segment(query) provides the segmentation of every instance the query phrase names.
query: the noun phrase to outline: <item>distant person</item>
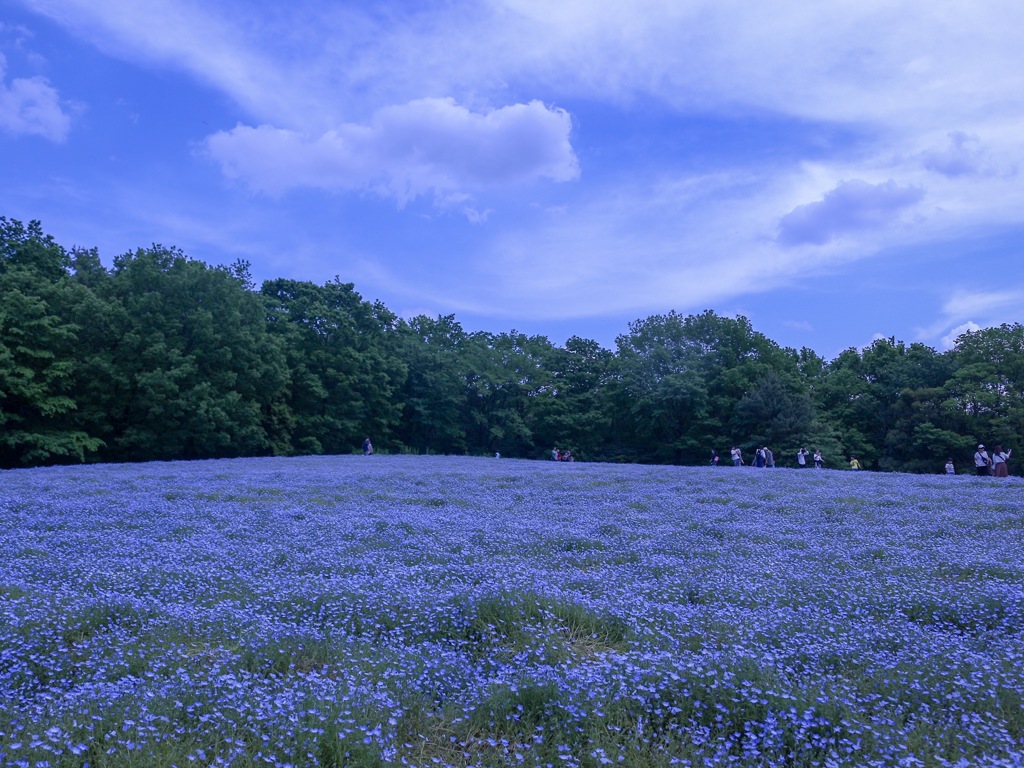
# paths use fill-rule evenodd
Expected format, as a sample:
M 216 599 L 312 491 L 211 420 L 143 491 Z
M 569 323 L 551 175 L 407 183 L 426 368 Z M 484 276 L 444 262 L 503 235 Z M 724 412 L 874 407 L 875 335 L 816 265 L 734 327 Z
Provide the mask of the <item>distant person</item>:
M 755 452 L 755 462 L 754 466 L 762 469 L 765 465 L 766 460 L 765 453 L 765 449 L 762 447 L 758 447 Z
M 764 449 L 765 455 L 765 467 L 775 467 L 774 454 L 766 445 Z
M 820 450 L 816 449 L 813 456 L 814 468 L 819 469 L 823 468 L 823 459 L 822 454 Z
M 494 457 L 500 460 L 501 456 L 500 452 L 495 452 Z
M 807 456 L 811 454 L 804 448 L 800 448 L 797 453 L 797 459 L 798 467 L 802 468 L 806 467 L 807 463 Z
M 952 457 L 948 457 L 944 469 L 945 474 L 950 475 L 955 474 L 955 468 Z
M 551 456 L 552 460 L 556 461 L 560 460 L 560 451 L 555 446 L 551 452 Z
M 993 475 L 997 477 L 1008 477 L 1008 468 L 1007 463 L 1013 450 L 1004 452 L 1001 446 L 997 444 L 991 456 Z
M 992 461 L 987 452 L 983 444 L 979 444 L 974 455 L 974 460 L 977 476 L 988 476 L 990 473 L 990 468 Z
M 571 462 L 575 461 L 575 458 L 571 450 L 567 449 L 562 454 L 562 461 Z
M 365 438 L 362 444 L 363 455 L 373 455 L 373 447 L 371 442 L 369 438 Z
M 743 462 L 741 449 L 735 446 L 733 446 L 730 452 L 733 466 L 737 467 L 743 465 Z
M 859 461 L 855 456 L 850 456 L 850 469 L 854 471 L 861 471 L 861 465 Z
M 719 455 L 716 449 L 711 449 L 711 455 L 710 462 L 711 466 L 716 467 L 719 465 Z

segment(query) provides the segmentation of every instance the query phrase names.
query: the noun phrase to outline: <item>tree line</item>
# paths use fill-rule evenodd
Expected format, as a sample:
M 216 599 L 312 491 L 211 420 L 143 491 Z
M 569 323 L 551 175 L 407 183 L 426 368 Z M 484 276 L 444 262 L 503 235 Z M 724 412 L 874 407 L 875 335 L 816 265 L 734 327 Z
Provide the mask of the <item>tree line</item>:
M 1024 327 L 1019 323 L 965 333 L 947 353 L 889 338 L 826 360 L 811 350 L 782 347 L 753 329 L 747 318 L 671 312 L 634 321 L 610 349 L 575 335 L 560 347 L 539 334 L 467 332 L 453 316 L 400 318 L 379 302 L 366 302 L 350 283 L 274 279 L 255 287 L 246 262 L 214 267 L 159 245 L 120 255 L 105 269 L 95 249 L 61 247 L 39 224 L 0 219 L 0 468 L 65 463 L 195 459 L 247 456 L 351 453 L 369 436 L 379 451 L 545 458 L 556 445 L 587 461 L 707 464 L 711 449 L 772 447 L 781 464 L 794 464 L 797 448 L 821 449 L 827 466 L 840 467 L 854 454 L 866 469 L 938 473 L 949 456 L 967 469 L 977 443 L 1017 446 L 1024 427 Z

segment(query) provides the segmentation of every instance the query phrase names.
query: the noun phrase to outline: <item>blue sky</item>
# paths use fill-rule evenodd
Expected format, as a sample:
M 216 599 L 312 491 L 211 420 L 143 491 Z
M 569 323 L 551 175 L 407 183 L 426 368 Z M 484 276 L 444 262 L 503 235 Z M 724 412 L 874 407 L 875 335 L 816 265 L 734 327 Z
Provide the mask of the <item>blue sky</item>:
M 523 331 L 562 343 L 574 333 L 611 346 L 632 320 L 667 311 L 744 314 L 757 329 L 785 346 L 813 348 L 827 357 L 888 335 L 945 349 L 965 329 L 1024 320 L 1024 186 L 1020 175 L 1024 154 L 1024 6 L 1015 0 L 835 1 L 639 0 L 482 0 L 478 2 L 348 2 L 228 0 L 7 0 L 0 16 L 0 216 L 39 221 L 64 246 L 97 247 L 108 266 L 117 254 L 160 242 L 214 265 L 248 259 L 257 282 L 282 276 L 322 283 L 337 276 L 403 316 L 454 314 L 468 330 Z

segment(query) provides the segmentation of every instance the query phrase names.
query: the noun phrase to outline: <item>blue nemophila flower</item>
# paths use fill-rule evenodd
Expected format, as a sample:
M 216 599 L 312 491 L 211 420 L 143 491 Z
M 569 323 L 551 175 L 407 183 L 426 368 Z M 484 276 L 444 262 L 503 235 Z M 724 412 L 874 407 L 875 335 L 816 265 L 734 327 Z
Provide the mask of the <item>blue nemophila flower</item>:
M 1024 755 L 1024 681 L 1019 629 L 1024 619 L 1024 532 L 1019 483 L 938 483 L 928 478 L 892 475 L 716 474 L 702 469 L 592 465 L 561 467 L 514 461 L 395 457 L 372 463 L 325 457 L 39 469 L 5 473 L 0 498 L 0 763 L 32 765 L 66 756 L 215 764 L 587 765 L 639 761 L 684 765 L 1012 764 Z

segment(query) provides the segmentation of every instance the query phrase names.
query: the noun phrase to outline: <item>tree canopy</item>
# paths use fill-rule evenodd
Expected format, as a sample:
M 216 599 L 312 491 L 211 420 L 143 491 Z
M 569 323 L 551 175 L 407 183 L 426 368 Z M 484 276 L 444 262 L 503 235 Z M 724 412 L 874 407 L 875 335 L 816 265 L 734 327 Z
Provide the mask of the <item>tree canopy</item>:
M 159 244 L 118 256 L 107 270 L 94 249 L 64 249 L 36 223 L 0 219 L 0 468 L 57 463 L 353 452 L 369 436 L 378 450 L 545 458 L 555 446 L 586 460 L 706 464 L 713 449 L 772 447 L 780 465 L 794 465 L 798 448 L 821 449 L 829 466 L 839 467 L 854 453 L 867 469 L 939 472 L 948 456 L 967 464 L 977 442 L 1017 446 L 1024 429 L 1024 326 L 1018 323 L 965 333 L 947 353 L 890 338 L 825 360 L 812 351 L 780 347 L 741 317 L 670 312 L 633 321 L 612 350 L 575 335 L 560 347 L 541 335 L 467 332 L 454 316 L 399 318 L 379 302 L 370 303 L 340 278 L 321 284 L 277 278 L 254 287 L 246 262 L 213 267 Z

